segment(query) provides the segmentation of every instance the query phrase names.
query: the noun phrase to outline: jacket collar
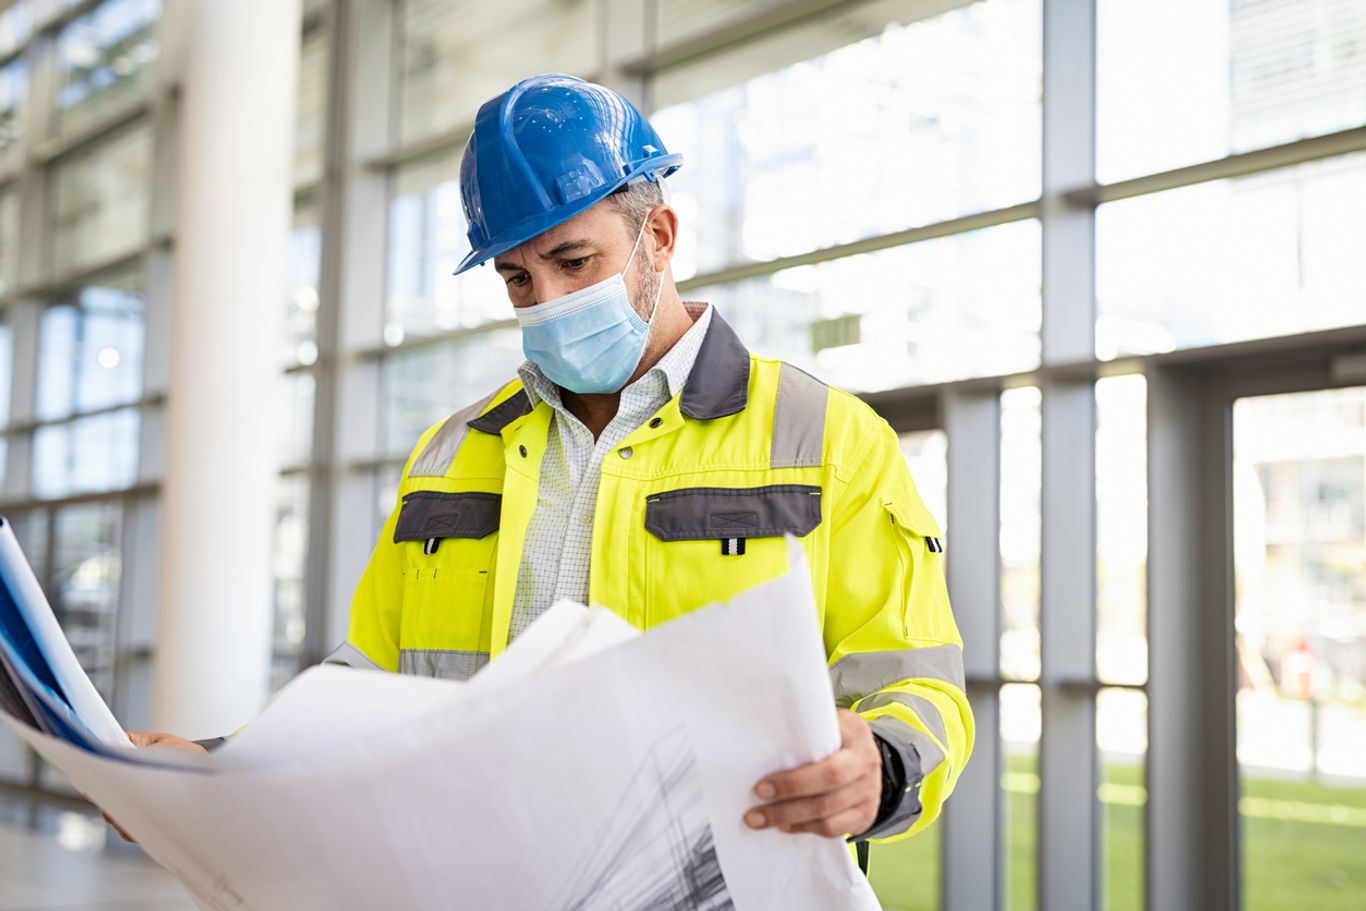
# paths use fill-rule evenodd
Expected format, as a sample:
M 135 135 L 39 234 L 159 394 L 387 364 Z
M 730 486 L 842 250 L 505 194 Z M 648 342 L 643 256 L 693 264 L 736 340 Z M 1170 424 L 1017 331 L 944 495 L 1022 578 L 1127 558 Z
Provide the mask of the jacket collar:
M 699 420 L 709 420 L 739 413 L 747 406 L 750 369 L 750 354 L 733 330 L 713 308 L 711 320 L 681 394 L 680 411 L 687 416 Z M 525 388 L 519 388 L 515 393 L 483 414 L 467 422 L 469 427 L 492 434 L 500 434 L 509 424 L 534 410 Z
M 714 308 L 711 321 L 681 395 L 680 408 L 683 414 L 694 419 L 707 420 L 733 415 L 745 409 L 747 405 L 750 368 L 750 354 L 731 327 Z
M 498 435 L 513 421 L 529 413 L 533 408 L 526 390 L 519 387 L 516 392 L 500 403 L 483 414 L 467 422 L 469 427 L 488 433 Z

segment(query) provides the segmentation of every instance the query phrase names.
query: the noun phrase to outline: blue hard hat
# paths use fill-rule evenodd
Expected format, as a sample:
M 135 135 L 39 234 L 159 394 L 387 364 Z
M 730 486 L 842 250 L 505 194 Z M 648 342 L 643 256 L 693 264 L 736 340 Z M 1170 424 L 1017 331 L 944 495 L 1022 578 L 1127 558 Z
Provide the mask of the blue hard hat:
M 637 179 L 657 180 L 674 172 L 683 163 L 681 154 L 670 154 L 644 115 L 618 92 L 562 73 L 529 77 L 480 107 L 472 134 L 463 153 L 460 178 L 462 200 L 472 250 L 458 266 L 457 275 L 581 213 L 623 185 Z

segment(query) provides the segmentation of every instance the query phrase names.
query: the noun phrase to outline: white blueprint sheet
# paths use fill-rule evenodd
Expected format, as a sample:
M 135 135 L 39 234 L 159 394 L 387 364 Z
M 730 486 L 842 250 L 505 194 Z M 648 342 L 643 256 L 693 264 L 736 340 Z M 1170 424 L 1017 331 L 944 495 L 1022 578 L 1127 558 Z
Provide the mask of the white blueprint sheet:
M 178 875 L 203 909 L 514 909 L 568 911 L 875 909 L 879 905 L 841 840 L 748 829 L 741 820 L 760 776 L 829 755 L 839 744 L 833 700 L 805 567 L 796 546 L 790 573 L 722 605 L 703 609 L 640 636 L 608 612 L 558 604 L 471 684 L 461 684 L 325 666 L 303 673 L 245 730 L 193 772 L 112 761 L 13 724 L 21 735 L 132 833 L 151 855 Z
M 8 522 L 0 519 L 0 583 L 10 588 L 14 606 L 20 613 L 26 626 L 47 659 L 53 674 L 91 734 L 106 746 L 122 747 L 129 745 L 126 735 L 81 667 L 67 642 L 40 586 L 26 559 Z

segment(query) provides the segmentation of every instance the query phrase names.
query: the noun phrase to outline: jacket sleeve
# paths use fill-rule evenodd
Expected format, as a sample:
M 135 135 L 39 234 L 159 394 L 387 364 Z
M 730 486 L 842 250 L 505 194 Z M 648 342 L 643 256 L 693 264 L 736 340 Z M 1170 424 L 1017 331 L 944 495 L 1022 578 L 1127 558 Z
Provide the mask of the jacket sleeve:
M 938 815 L 971 753 L 974 737 L 973 717 L 965 693 L 961 640 L 950 607 L 943 569 L 940 530 L 919 496 L 893 431 L 880 419 L 849 467 L 836 465 L 826 586 L 824 632 L 837 704 L 861 714 L 901 760 L 905 788 L 893 807 L 861 838 L 895 840 L 925 829 Z
M 399 664 L 399 636 L 403 596 L 403 576 L 402 555 L 393 538 L 402 500 L 402 481 L 399 496 L 379 535 L 371 556 L 352 598 L 347 639 L 322 662 L 396 672 Z M 414 460 L 445 421 L 435 424 L 423 433 L 404 467 L 402 479 L 406 480 Z

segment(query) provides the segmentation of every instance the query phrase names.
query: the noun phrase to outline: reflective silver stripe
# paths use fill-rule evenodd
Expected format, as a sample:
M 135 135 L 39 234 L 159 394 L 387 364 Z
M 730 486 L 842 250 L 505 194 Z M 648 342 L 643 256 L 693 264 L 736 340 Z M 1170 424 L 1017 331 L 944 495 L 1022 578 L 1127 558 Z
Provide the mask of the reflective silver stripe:
M 940 711 L 929 699 L 912 694 L 896 692 L 883 692 L 874 694 L 858 702 L 855 707 L 860 713 L 894 704 L 899 704 L 911 710 L 930 730 L 940 744 L 947 745 L 947 730 Z
M 467 680 L 488 663 L 490 654 L 480 651 L 404 649 L 400 652 L 398 673 L 458 680 Z
M 363 669 L 385 670 L 381 666 L 372 660 L 362 652 L 348 642 L 344 642 L 332 653 L 322 660 L 321 664 L 336 664 Z
M 917 777 L 927 775 L 940 765 L 946 758 L 943 750 L 922 732 L 913 728 L 901 720 L 888 716 L 882 716 L 869 722 L 870 729 L 890 743 L 897 744 L 909 744 L 915 747 L 920 757 L 920 766 L 918 770 L 906 769 L 906 778 L 908 783 Z
M 943 681 L 964 691 L 965 683 L 961 649 L 953 644 L 891 651 L 864 652 L 847 655 L 837 661 L 830 669 L 837 705 L 848 707 L 864 697 L 898 681 L 915 678 L 925 678 Z
M 429 441 L 413 464 L 408 477 L 441 477 L 445 475 L 469 431 L 467 422 L 481 414 L 497 394 L 498 389 L 483 399 L 458 411 L 446 420 Z
M 772 468 L 812 467 L 821 465 L 823 460 L 823 443 L 828 392 L 828 386 L 791 364 L 783 363 L 781 367 L 775 406 L 772 434 L 770 463 Z

